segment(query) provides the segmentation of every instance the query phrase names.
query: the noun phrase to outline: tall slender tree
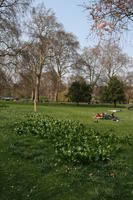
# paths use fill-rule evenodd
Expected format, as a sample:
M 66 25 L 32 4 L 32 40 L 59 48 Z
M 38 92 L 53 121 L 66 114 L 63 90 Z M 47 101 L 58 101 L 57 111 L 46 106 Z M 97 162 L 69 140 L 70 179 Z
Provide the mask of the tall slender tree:
M 79 47 L 79 43 L 76 38 L 72 33 L 68 33 L 66 32 L 62 29 L 57 32 L 56 33 L 53 39 L 52 45 L 51 60 L 50 65 L 53 71 L 54 70 L 56 72 L 57 76 L 56 96 L 56 101 L 58 101 L 58 97 L 60 89 L 62 79 L 70 70 L 75 60 L 77 55 L 77 51 Z
M 36 111 L 36 105 L 37 99 L 39 102 L 39 96 L 40 82 L 42 73 L 46 68 L 48 61 L 50 58 L 50 54 L 49 52 L 51 48 L 51 41 L 57 30 L 61 28 L 61 24 L 57 23 L 55 15 L 50 8 L 48 11 L 43 4 L 42 4 L 37 7 L 32 9 L 31 20 L 27 23 L 27 27 L 29 39 L 33 45 L 36 49 L 37 50 L 32 50 L 37 52 L 34 55 L 34 62 L 33 62 L 35 66 L 34 65 L 35 71 L 35 85 L 34 104 L 34 111 Z

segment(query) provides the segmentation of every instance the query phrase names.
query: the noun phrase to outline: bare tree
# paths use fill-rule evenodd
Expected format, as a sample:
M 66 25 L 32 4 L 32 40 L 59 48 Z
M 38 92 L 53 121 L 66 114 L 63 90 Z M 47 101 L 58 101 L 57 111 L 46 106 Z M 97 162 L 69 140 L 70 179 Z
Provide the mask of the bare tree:
M 83 75 L 87 81 L 88 81 L 92 88 L 94 88 L 98 82 L 101 77 L 101 76 L 103 72 L 103 66 L 101 64 L 101 54 L 100 49 L 98 44 L 97 46 L 96 46 L 92 48 L 88 48 L 86 47 L 84 48 L 82 53 L 77 61 L 75 66 L 82 71 Z
M 38 44 L 31 43 L 28 43 L 24 44 L 25 48 L 23 48 L 23 50 L 20 55 L 19 68 L 20 80 L 23 76 L 23 78 L 30 75 L 30 82 L 32 84 L 28 86 L 31 88 L 31 99 L 34 100 L 35 94 L 35 85 L 37 84 L 35 84 L 37 73 L 37 68 L 39 61 L 39 51 L 38 51 L 39 49 Z
M 20 36 L 21 31 L 20 28 L 21 15 L 28 7 L 31 1 L 32 0 L 0 0 L 0 57 L 11 56 L 12 56 L 16 55 L 16 51 L 18 51 L 18 44 L 17 46 L 19 36 Z
M 51 101 L 55 101 L 55 97 L 56 93 L 57 82 L 58 78 L 57 79 L 57 74 L 54 70 L 50 70 L 42 74 L 42 76 L 40 86 L 40 94 L 42 97 L 42 99 L 50 100 Z M 67 93 L 67 88 L 64 82 L 62 81 L 61 80 L 60 90 L 59 99 L 63 101 L 66 100 L 65 94 Z
M 115 43 L 115 41 L 109 40 L 100 45 L 100 50 L 102 59 L 101 60 L 101 65 L 102 65 L 104 69 L 103 80 L 105 80 L 107 82 L 112 76 L 119 75 L 127 68 L 129 61 L 127 55 L 123 53 L 121 49 L 118 44 L 119 43 Z
M 32 0 L 0 0 L 0 70 L 4 72 L 5 73 L 7 78 L 13 81 L 13 76 L 12 78 L 13 72 L 14 71 L 17 63 L 15 62 L 17 61 L 16 58 L 17 54 L 20 52 L 20 48 L 19 43 L 21 35 L 21 21 L 23 13 L 24 12 L 28 9 L 30 4 Z M 6 83 L 5 86 L 7 85 Z
M 42 74 L 42 77 L 40 85 L 40 93 L 43 97 L 44 96 L 48 98 L 48 100 L 53 101 L 54 101 L 55 94 L 56 90 L 57 80 L 57 75 L 55 71 L 53 69 L 52 71 L 50 70 Z
M 42 3 L 41 5 L 40 5 L 32 10 L 31 20 L 27 23 L 28 33 L 29 39 L 34 47 L 34 50 L 32 47 L 32 51 L 30 54 L 32 58 L 31 62 L 33 62 L 32 65 L 34 65 L 35 77 L 35 86 L 34 105 L 34 111 L 36 111 L 36 106 L 37 98 L 39 101 L 39 94 L 40 82 L 42 73 L 46 68 L 47 64 L 49 61 L 50 57 L 50 53 L 49 53 L 51 46 L 51 41 L 56 32 L 61 26 L 59 23 L 57 23 L 55 15 L 51 10 L 52 9 L 47 10 Z
M 4 73 L 6 72 L 4 71 L 0 68 L 0 95 L 4 94 L 6 90 L 7 91 L 8 90 L 9 91 L 11 86 L 11 82 L 12 84 L 10 77 L 6 75 L 8 74 Z
M 130 72 L 129 71 L 125 77 L 124 81 L 125 89 L 125 94 L 127 99 L 127 103 L 129 104 L 131 99 L 133 99 L 133 71 Z
M 57 31 L 53 39 L 51 56 L 51 60 L 50 65 L 52 69 L 56 72 L 57 76 L 57 77 L 56 96 L 55 98 L 57 102 L 58 101 L 58 97 L 60 90 L 62 78 L 69 72 L 74 62 L 77 55 L 77 49 L 79 48 L 79 44 L 76 38 L 72 33 L 68 33 L 63 30 Z

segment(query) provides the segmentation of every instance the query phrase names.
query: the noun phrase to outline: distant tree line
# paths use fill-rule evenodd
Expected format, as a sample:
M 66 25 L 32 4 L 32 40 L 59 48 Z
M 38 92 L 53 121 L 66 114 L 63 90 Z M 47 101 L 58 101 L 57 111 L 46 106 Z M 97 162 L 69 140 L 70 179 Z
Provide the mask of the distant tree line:
M 131 58 L 122 52 L 118 42 L 111 38 L 92 47 L 85 47 L 80 50 L 80 45 L 75 35 L 65 31 L 63 25 L 57 21 L 55 14 L 51 9 L 46 9 L 44 4 L 40 4 L 35 7 L 30 0 L 10 0 L 12 1 L 3 0 L 0 4 L 0 96 L 10 96 L 19 99 L 29 99 L 34 101 L 34 109 L 36 112 L 36 103 L 39 101 L 63 101 L 84 102 L 89 103 L 94 102 L 110 102 L 116 104 L 116 102 L 130 102 L 133 97 L 133 73 L 131 68 L 133 63 Z

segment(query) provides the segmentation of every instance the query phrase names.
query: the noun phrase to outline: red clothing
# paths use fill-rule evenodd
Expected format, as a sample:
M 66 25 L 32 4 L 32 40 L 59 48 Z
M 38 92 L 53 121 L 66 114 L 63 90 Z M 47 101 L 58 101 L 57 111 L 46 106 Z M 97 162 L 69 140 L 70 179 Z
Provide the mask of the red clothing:
M 102 113 L 98 113 L 97 115 L 96 113 L 96 118 L 101 119 L 105 118 L 104 117 L 104 114 Z

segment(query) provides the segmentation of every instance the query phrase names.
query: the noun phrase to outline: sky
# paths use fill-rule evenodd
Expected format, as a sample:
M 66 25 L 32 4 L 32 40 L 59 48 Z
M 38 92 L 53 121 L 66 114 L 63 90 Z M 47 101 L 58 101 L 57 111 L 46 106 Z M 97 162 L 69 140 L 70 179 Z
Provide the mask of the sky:
M 88 46 L 92 46 L 97 43 L 97 41 L 96 37 L 89 37 L 90 30 L 90 26 L 89 21 L 87 18 L 87 14 L 80 5 L 83 3 L 83 0 L 35 0 L 35 4 L 38 4 L 43 2 L 47 9 L 51 8 L 55 13 L 58 21 L 59 22 L 63 24 L 64 28 L 67 32 L 71 32 L 75 35 L 77 36 L 79 43 L 80 41 L 81 48 L 85 46 L 90 47 Z M 124 36 L 121 39 L 121 46 L 124 52 L 133 57 L 133 26 L 132 26 L 129 31 L 125 32 Z

